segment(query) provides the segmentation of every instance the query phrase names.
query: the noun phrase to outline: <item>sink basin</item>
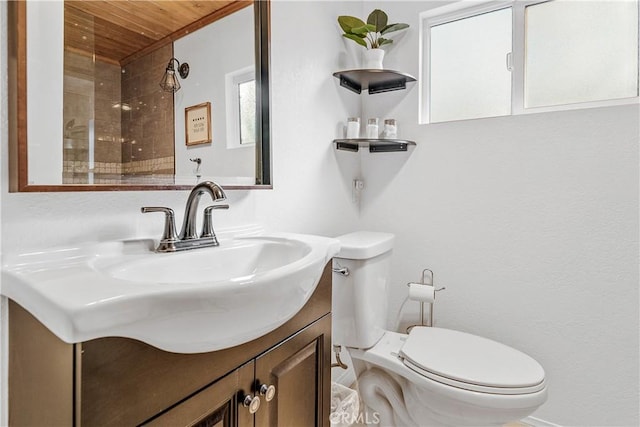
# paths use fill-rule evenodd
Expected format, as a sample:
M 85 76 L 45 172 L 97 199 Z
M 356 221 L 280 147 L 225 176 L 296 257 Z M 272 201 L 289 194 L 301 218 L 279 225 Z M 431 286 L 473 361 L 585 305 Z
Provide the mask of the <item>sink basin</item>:
M 149 257 L 147 253 L 127 257 L 115 256 L 99 257 L 91 264 L 95 269 L 118 279 L 156 285 L 163 284 L 215 283 L 226 281 L 232 286 L 250 280 L 256 276 L 301 260 L 311 252 L 312 246 L 300 240 L 268 238 L 246 238 L 229 241 L 222 247 L 194 250 L 184 252 L 156 254 Z
M 66 343 L 74 343 L 110 336 L 133 338 L 167 351 L 182 353 L 194 353 L 218 350 L 244 343 L 270 332 L 294 316 L 304 305 L 315 289 L 326 264 L 339 251 L 339 243 L 336 239 L 300 234 L 276 233 L 256 236 L 221 239 L 220 246 L 173 253 L 154 253 L 155 242 L 150 239 L 98 243 L 8 257 L 2 271 L 2 294 L 19 303 Z

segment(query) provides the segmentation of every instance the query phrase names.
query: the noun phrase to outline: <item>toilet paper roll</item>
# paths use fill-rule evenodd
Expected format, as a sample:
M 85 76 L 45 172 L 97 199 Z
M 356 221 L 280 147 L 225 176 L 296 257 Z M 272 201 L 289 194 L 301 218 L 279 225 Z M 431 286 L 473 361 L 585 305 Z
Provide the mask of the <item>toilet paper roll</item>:
M 417 283 L 409 283 L 409 299 L 422 302 L 433 303 L 435 299 L 435 290 L 434 286 Z

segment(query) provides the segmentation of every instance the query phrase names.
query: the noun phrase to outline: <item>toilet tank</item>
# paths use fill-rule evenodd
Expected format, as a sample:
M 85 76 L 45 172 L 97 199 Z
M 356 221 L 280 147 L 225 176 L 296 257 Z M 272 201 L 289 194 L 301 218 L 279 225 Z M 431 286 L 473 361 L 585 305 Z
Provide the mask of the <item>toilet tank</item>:
M 333 272 L 332 311 L 332 340 L 334 345 L 365 349 L 374 346 L 385 332 L 387 316 L 387 289 L 390 272 L 390 264 L 394 235 L 389 233 L 359 231 L 337 237 L 341 244 L 341 250 L 333 259 L 333 269 L 347 268 L 349 275 Z

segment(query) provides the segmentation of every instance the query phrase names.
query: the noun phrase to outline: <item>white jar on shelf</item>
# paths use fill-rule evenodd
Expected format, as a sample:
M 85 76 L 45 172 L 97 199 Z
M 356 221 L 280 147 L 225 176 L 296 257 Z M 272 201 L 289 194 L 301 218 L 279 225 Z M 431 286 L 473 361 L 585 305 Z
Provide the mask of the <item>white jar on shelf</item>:
M 352 139 L 359 138 L 360 132 L 360 118 L 358 117 L 349 117 L 347 120 L 346 134 L 346 138 L 348 139 Z
M 367 124 L 366 133 L 366 137 L 369 139 L 376 139 L 379 137 L 378 118 L 369 118 Z
M 388 139 L 397 139 L 398 134 L 397 131 L 397 124 L 396 119 L 385 119 L 384 122 L 384 127 L 382 135 L 383 138 Z

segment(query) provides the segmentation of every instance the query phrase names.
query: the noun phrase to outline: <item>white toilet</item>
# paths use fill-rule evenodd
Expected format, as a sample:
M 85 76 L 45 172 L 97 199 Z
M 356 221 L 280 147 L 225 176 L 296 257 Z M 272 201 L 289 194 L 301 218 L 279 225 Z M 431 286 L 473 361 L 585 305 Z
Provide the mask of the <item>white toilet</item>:
M 347 269 L 349 274 L 334 272 L 332 301 L 333 321 L 333 343 L 347 348 L 355 370 L 359 392 L 368 410 L 366 423 L 398 427 L 425 426 L 501 426 L 509 422 L 524 419 L 546 401 L 547 393 L 544 371 L 540 364 L 526 354 L 494 341 L 462 332 L 434 327 L 414 327 L 408 335 L 385 330 L 387 315 L 387 288 L 394 235 L 388 233 L 370 232 L 356 232 L 338 237 L 342 248 L 333 261 L 334 270 Z

